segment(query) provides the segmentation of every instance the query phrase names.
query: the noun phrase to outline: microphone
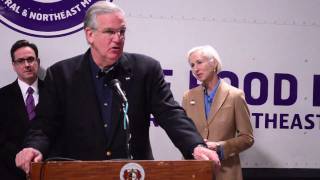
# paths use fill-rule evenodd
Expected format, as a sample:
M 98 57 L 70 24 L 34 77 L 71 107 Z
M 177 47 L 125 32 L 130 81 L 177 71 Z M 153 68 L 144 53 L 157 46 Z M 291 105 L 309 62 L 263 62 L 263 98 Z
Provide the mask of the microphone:
M 108 82 L 109 86 L 113 88 L 113 90 L 115 90 L 117 94 L 118 94 L 122 101 L 124 103 L 128 102 L 127 98 L 126 97 L 120 86 L 120 81 L 118 79 L 114 79 Z

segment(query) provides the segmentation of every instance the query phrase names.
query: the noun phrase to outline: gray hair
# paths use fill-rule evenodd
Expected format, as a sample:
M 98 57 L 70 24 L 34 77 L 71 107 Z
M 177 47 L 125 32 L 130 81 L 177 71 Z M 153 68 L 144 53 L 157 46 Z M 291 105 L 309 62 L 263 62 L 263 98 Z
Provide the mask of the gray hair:
M 200 52 L 202 55 L 210 60 L 216 60 L 217 64 L 217 73 L 219 73 L 221 71 L 222 67 L 222 65 L 220 57 L 216 49 L 209 45 L 205 45 L 203 46 L 199 46 L 195 47 L 188 51 L 187 56 L 188 61 L 192 53 L 196 52 Z
M 84 18 L 84 28 L 89 27 L 93 29 L 96 29 L 97 27 L 96 16 L 101 14 L 105 14 L 117 12 L 121 12 L 123 15 L 125 14 L 123 10 L 120 7 L 113 3 L 105 1 L 98 1 L 92 5 L 87 11 Z

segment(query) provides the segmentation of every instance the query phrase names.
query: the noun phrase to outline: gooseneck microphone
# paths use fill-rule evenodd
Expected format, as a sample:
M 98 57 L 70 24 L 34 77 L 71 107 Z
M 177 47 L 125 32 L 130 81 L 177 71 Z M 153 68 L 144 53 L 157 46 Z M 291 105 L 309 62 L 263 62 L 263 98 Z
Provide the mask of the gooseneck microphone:
M 111 67 L 100 71 L 98 75 L 100 77 L 98 78 L 104 77 L 106 78 L 105 81 L 110 88 L 117 94 L 120 99 L 122 105 L 123 119 L 123 128 L 126 134 L 125 136 L 126 146 L 126 150 L 127 158 L 129 159 L 133 159 L 133 157 L 131 153 L 131 147 L 130 143 L 131 137 L 129 121 L 128 112 L 128 101 L 124 92 L 121 88 L 121 82 L 116 78 L 119 74 L 119 69 L 118 69 L 114 66 Z
M 111 88 L 112 87 L 119 96 L 120 97 L 122 102 L 124 103 L 128 102 L 128 101 L 124 93 L 121 88 L 120 84 L 121 84 L 119 80 L 118 79 L 114 79 L 110 81 L 109 80 L 108 84 Z
M 115 91 L 120 98 L 121 99 L 124 116 L 123 122 L 123 126 L 126 133 L 126 141 L 127 149 L 126 147 L 127 158 L 129 159 L 133 159 L 133 157 L 131 153 L 131 149 L 130 142 L 131 137 L 129 121 L 128 114 L 127 115 L 128 107 L 128 101 L 124 93 L 121 88 L 120 83 L 121 82 L 117 79 L 113 79 L 109 81 L 108 80 L 108 85 Z

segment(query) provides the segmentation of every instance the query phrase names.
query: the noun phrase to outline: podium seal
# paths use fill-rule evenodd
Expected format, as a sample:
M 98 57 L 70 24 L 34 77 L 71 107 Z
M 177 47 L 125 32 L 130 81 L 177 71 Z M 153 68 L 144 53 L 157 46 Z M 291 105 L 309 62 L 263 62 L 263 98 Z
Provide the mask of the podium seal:
M 144 170 L 142 166 L 136 163 L 127 163 L 121 168 L 120 173 L 120 179 L 123 180 L 144 180 L 145 178 L 145 174 Z

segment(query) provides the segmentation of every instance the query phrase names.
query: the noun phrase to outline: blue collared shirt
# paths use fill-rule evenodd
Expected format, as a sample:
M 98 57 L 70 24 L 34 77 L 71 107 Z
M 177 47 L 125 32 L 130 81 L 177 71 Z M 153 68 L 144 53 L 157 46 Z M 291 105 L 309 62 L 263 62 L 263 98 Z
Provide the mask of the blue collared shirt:
M 214 88 L 211 92 L 210 91 L 208 96 L 207 90 L 205 90 L 204 95 L 205 111 L 206 119 L 208 119 L 208 115 L 209 115 L 212 103 L 217 90 L 220 83 L 220 78 L 218 82 L 215 86 Z

